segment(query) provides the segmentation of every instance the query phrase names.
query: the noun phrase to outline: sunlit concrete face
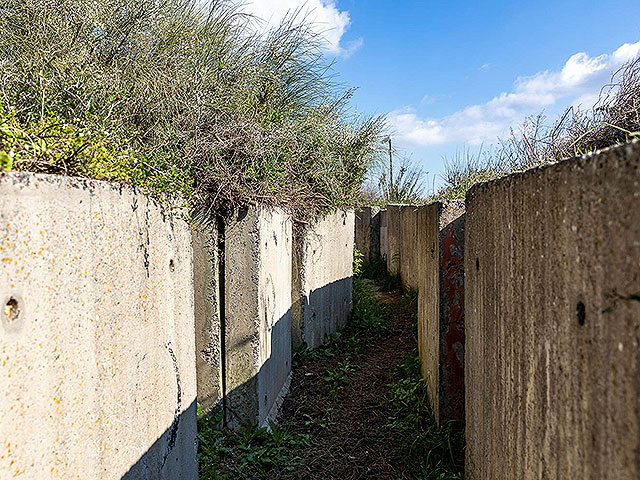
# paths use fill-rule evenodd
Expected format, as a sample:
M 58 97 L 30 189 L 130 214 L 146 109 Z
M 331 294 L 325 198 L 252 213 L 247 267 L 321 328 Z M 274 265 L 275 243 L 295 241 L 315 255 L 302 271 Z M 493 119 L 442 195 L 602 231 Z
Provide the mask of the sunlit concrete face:
M 418 282 L 419 272 L 418 261 L 419 263 L 418 247 L 419 243 L 418 232 L 418 207 L 414 205 L 406 205 L 399 208 L 399 219 L 398 223 L 399 229 L 395 233 L 398 237 L 399 246 L 398 250 L 399 256 L 399 270 L 402 283 L 406 286 L 415 290 L 419 288 Z
M 318 219 L 298 231 L 294 237 L 293 288 L 292 299 L 293 303 L 292 336 L 294 347 L 304 342 L 311 349 L 326 342 L 331 335 L 345 326 L 352 309 L 352 286 L 353 264 L 354 228 L 355 217 L 353 209 L 333 213 Z
M 3 303 L 0 336 L 0 478 L 143 478 L 184 479 L 197 477 L 195 404 L 196 396 L 191 233 L 183 220 L 135 189 L 121 185 L 58 176 L 11 173 L 0 176 L 0 296 Z
M 467 197 L 466 246 L 466 477 L 472 479 L 509 478 L 568 478 L 637 479 L 640 474 L 640 347 L 640 144 L 635 142 L 473 187 Z
M 225 220 L 225 301 L 225 334 L 226 412 L 228 424 L 237 429 L 246 421 L 262 425 L 269 419 L 275 416 L 290 379 L 291 365 L 291 299 L 292 225 L 289 216 L 281 210 L 264 207 L 247 207 L 236 211 Z

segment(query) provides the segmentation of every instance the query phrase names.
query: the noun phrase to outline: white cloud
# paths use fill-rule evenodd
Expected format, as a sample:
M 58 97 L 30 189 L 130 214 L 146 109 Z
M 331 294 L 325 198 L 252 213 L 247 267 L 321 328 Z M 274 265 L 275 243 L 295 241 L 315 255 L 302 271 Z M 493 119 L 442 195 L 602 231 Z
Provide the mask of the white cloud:
M 424 95 L 420 103 L 422 105 L 427 105 L 432 104 L 436 101 L 435 100 L 434 96 L 426 94 L 427 95 Z
M 351 55 L 362 46 L 363 40 L 359 39 L 343 45 L 342 38 L 351 24 L 351 19 L 348 11 L 340 11 L 334 0 L 252 0 L 242 7 L 245 12 L 250 13 L 263 20 L 266 28 L 277 26 L 282 19 L 288 14 L 299 10 L 300 14 L 306 17 L 314 25 L 314 30 L 322 36 L 326 43 L 326 50 L 333 54 L 347 57 Z
M 515 126 L 527 116 L 538 113 L 543 108 L 553 106 L 560 100 L 565 100 L 565 104 L 589 107 L 595 103 L 600 89 L 609 79 L 610 75 L 624 63 L 637 57 L 640 53 L 640 42 L 632 44 L 624 44 L 612 53 L 593 57 L 583 52 L 575 54 L 569 58 L 560 71 L 544 71 L 532 76 L 517 78 L 512 91 L 504 92 L 485 103 L 470 106 L 443 118 L 422 119 L 413 107 L 405 107 L 390 113 L 389 119 L 396 132 L 396 137 L 400 143 L 406 146 L 426 146 L 457 142 L 464 142 L 474 145 L 495 140 L 497 136 L 506 132 L 510 126 Z
M 613 61 L 621 64 L 637 57 L 640 53 L 640 42 L 636 42 L 638 43 L 632 44 L 625 43 L 614 52 L 612 56 Z

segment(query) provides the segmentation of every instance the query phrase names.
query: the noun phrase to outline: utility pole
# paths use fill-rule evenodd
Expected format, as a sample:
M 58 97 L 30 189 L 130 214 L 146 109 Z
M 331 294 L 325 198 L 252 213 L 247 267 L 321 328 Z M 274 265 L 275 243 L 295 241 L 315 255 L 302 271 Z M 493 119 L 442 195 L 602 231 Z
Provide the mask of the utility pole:
M 392 143 L 391 136 L 388 137 L 389 150 L 390 170 L 390 186 L 392 193 L 393 191 L 393 169 L 392 148 Z
M 388 142 L 389 154 L 389 168 L 390 172 L 389 179 L 389 200 L 394 202 L 393 197 L 393 169 L 392 148 L 392 144 L 391 135 L 389 135 L 383 139 L 382 142 Z

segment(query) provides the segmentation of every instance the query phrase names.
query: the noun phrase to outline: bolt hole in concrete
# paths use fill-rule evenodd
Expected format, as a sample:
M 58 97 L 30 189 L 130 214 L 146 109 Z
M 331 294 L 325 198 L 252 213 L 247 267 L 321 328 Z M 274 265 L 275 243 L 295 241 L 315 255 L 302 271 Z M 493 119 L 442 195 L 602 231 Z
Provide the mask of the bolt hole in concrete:
M 581 326 L 585 326 L 586 315 L 585 306 L 583 302 L 578 302 L 576 309 L 577 315 L 578 324 Z
M 20 308 L 18 300 L 12 297 L 6 302 L 4 311 L 6 323 L 10 324 L 14 322 L 19 318 L 20 312 Z
M 169 265 L 170 272 L 174 272 L 175 271 L 175 267 L 173 259 L 171 259 L 170 258 Z

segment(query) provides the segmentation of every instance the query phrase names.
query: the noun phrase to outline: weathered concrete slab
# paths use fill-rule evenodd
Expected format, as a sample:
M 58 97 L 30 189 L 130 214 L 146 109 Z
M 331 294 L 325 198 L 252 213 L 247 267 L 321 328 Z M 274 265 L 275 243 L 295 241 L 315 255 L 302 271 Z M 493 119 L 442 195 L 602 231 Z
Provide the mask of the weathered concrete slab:
M 292 276 L 293 280 L 292 300 L 293 304 L 292 331 L 293 346 L 297 346 L 304 342 L 308 348 L 314 348 L 326 342 L 330 336 L 345 325 L 352 308 L 353 247 L 354 241 L 354 210 L 336 212 L 318 220 L 294 235 L 293 262 Z
M 291 314 L 292 226 L 289 217 L 281 210 L 262 207 L 250 207 L 237 210 L 225 220 L 225 256 L 224 261 L 225 277 L 224 322 L 225 340 L 226 413 L 229 426 L 237 428 L 247 421 L 264 425 L 268 418 L 273 418 L 288 387 L 291 368 Z
M 401 206 L 399 212 L 400 217 L 399 222 L 399 253 L 400 275 L 402 283 L 407 287 L 417 290 L 419 273 L 418 268 L 419 255 L 418 254 L 418 207 L 414 205 Z
M 357 250 L 363 255 L 363 258 L 368 260 L 370 255 L 371 229 L 371 207 L 358 207 L 355 212 L 355 242 Z
M 389 252 L 388 243 L 388 225 L 387 218 L 388 218 L 386 209 L 381 209 L 378 215 L 380 224 L 380 256 L 387 259 L 388 263 L 388 250 Z
M 380 256 L 380 207 L 365 206 L 357 209 L 355 213 L 355 239 L 356 247 L 366 261 L 370 261 L 374 260 Z
M 427 383 L 429 400 L 437 422 L 464 418 L 464 221 L 464 202 L 437 202 L 417 209 L 417 238 L 416 255 L 419 273 L 418 284 L 418 340 L 422 374 Z
M 380 242 L 380 233 L 381 211 L 380 207 L 371 207 L 370 228 L 370 242 L 369 261 L 374 261 L 381 257 Z
M 388 205 L 385 216 L 386 224 L 386 248 L 385 252 L 387 260 L 387 268 L 390 274 L 396 275 L 400 274 L 401 264 L 401 247 L 402 243 L 401 230 L 401 219 L 402 205 Z
M 405 286 L 416 289 L 418 285 L 418 265 L 416 252 L 417 246 L 417 205 L 388 205 L 386 211 L 380 218 L 385 223 L 381 225 L 381 250 L 387 261 L 387 269 L 391 274 L 399 275 Z
M 466 477 L 471 479 L 526 478 L 566 479 L 570 478 L 633 479 L 640 478 L 640 274 L 640 143 L 633 143 L 472 187 L 467 197 L 466 256 L 468 260 L 466 274 Z
M 464 372 L 465 328 L 464 313 L 465 265 L 464 241 L 465 221 L 464 202 L 443 202 L 441 207 L 439 241 L 440 281 L 440 372 L 438 413 L 436 417 L 438 424 L 448 420 L 464 418 L 464 401 L 465 395 Z
M 191 234 L 185 223 L 148 197 L 127 186 L 67 177 L 18 173 L 0 175 L 0 291 L 4 308 L 0 325 L 0 478 L 197 479 L 196 446 L 196 392 Z
M 417 257 L 419 264 L 418 309 L 418 350 L 420 359 L 422 376 L 427 384 L 428 399 L 436 418 L 438 418 L 439 399 L 440 359 L 440 310 L 439 293 L 440 289 L 439 246 L 439 221 L 441 210 L 441 203 L 435 203 L 426 206 L 420 207 L 417 214 L 418 234 L 419 239 L 417 251 Z
M 198 220 L 192 235 L 194 282 L 194 298 L 197 386 L 197 392 L 198 402 L 202 410 L 202 414 L 210 414 L 214 409 L 223 407 L 222 400 L 224 388 L 223 381 L 222 327 L 220 316 L 220 294 L 225 295 L 220 290 L 220 251 L 223 238 L 218 233 L 218 219 L 215 215 L 201 214 L 195 216 Z

